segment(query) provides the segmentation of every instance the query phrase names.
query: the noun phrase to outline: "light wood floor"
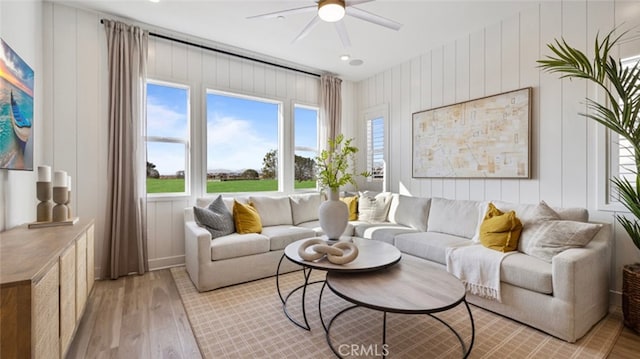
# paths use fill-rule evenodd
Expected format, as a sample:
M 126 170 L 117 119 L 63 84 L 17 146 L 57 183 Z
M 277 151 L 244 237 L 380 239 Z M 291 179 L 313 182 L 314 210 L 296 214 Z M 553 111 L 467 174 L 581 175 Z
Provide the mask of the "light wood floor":
M 97 281 L 94 290 L 89 299 L 84 315 L 67 356 L 71 358 L 201 358 L 199 351 L 176 287 L 169 269 L 149 272 L 142 276 L 130 276 L 114 280 Z M 625 327 L 608 359 L 637 359 L 640 354 L 640 335 Z

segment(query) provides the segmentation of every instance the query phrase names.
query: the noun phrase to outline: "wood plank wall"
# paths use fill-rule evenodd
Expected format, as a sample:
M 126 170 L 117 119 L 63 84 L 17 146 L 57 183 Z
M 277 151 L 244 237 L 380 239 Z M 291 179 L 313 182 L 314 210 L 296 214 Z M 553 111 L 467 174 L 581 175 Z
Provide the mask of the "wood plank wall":
M 545 44 L 560 36 L 584 48 L 591 45 L 597 31 L 605 32 L 616 24 L 637 25 L 637 1 L 580 1 L 542 2 L 514 16 L 471 33 L 357 83 L 343 82 L 343 131 L 349 136 L 365 136 L 362 115 L 366 109 L 384 104 L 389 104 L 390 190 L 416 195 L 466 199 L 496 199 L 533 204 L 542 199 L 553 205 L 599 208 L 598 191 L 602 185 L 603 169 L 598 151 L 602 141 L 597 127 L 576 115 L 583 108 L 582 97 L 594 94 L 594 89 L 583 83 L 558 80 L 556 76 L 539 73 L 535 61 L 547 53 Z M 96 218 L 96 266 L 100 266 L 103 257 L 106 177 L 106 47 L 103 27 L 98 23 L 102 15 L 57 4 L 43 3 L 44 51 L 44 131 L 45 160 L 58 169 L 65 169 L 76 179 L 72 205 L 77 214 Z M 411 114 L 417 111 L 528 86 L 533 86 L 532 159 L 532 180 L 431 179 L 411 178 Z M 278 70 L 159 40 L 151 40 L 149 77 L 192 84 L 191 111 L 194 119 L 201 119 L 204 112 L 203 92 L 206 87 L 282 99 L 287 107 L 295 100 L 310 104 L 317 103 L 317 80 L 283 70 Z M 194 192 L 185 197 L 160 199 L 149 202 L 149 257 L 153 268 L 183 263 L 182 209 L 190 205 L 201 192 L 202 154 L 195 150 L 192 154 Z M 612 269 L 613 289 L 619 291 L 621 266 L 640 259 L 633 247 L 616 225 L 614 265 Z M 204 144 L 203 120 L 195 120 L 192 129 L 197 135 L 192 147 Z M 592 218 L 611 223 L 614 212 L 592 210 Z
M 99 271 L 105 251 L 104 233 L 105 229 L 107 140 L 106 96 L 107 84 L 106 41 L 100 19 L 116 17 L 57 4 L 44 3 L 45 56 L 51 60 L 45 63 L 46 88 L 45 109 L 47 120 L 45 131 L 52 134 L 45 140 L 46 161 L 56 169 L 66 170 L 73 178 L 74 185 L 72 207 L 77 215 L 96 218 L 96 266 Z M 291 123 L 294 103 L 319 106 L 319 78 L 231 57 L 150 36 L 149 45 L 148 78 L 188 85 L 191 89 L 190 103 L 192 140 L 191 147 L 192 173 L 191 177 L 192 193 L 187 196 L 150 198 L 147 205 L 148 241 L 149 262 L 152 269 L 184 263 L 184 238 L 183 215 L 184 208 L 194 204 L 195 198 L 203 195 L 205 167 L 200 164 L 204 162 L 205 136 L 205 89 L 212 89 L 268 98 L 282 101 L 285 124 Z M 141 25 L 144 29 L 191 41 L 195 39 L 145 25 Z M 293 141 L 289 124 L 281 134 L 285 141 Z M 350 118 L 355 108 L 354 103 L 344 109 Z
M 640 259 L 624 232 L 613 220 L 614 212 L 598 200 L 598 192 L 603 190 L 606 179 L 605 166 L 598 163 L 598 142 L 604 141 L 604 131 L 599 130 L 593 121 L 587 121 L 577 113 L 585 112 L 584 97 L 594 95 L 596 89 L 582 81 L 559 80 L 558 76 L 540 72 L 535 61 L 550 53 L 545 45 L 562 36 L 571 44 L 591 53 L 596 33 L 606 33 L 615 26 L 623 23 L 630 28 L 639 21 L 632 16 L 640 9 L 638 4 L 616 1 L 564 1 L 560 2 L 541 2 L 520 13 L 457 39 L 357 83 L 355 91 L 361 113 L 373 107 L 389 103 L 390 115 L 388 134 L 390 141 L 390 154 L 387 160 L 390 190 L 417 196 L 480 200 L 500 200 L 522 203 L 536 203 L 543 200 L 554 206 L 590 208 L 592 219 L 615 224 L 614 262 L 612 268 L 612 290 L 617 293 L 621 287 L 621 266 Z M 532 151 L 531 162 L 532 178 L 527 180 L 505 179 L 432 179 L 412 178 L 412 113 L 423 110 L 512 90 L 524 87 L 533 87 L 533 114 L 531 130 Z M 640 54 L 640 46 L 635 46 L 636 54 Z

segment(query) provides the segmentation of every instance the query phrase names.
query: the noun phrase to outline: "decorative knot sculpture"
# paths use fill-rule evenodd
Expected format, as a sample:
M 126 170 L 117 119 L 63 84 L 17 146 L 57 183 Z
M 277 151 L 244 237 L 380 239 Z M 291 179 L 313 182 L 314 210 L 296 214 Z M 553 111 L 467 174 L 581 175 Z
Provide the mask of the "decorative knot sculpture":
M 321 239 L 318 238 L 314 239 L 310 239 L 301 244 L 298 250 L 298 255 L 306 261 L 314 261 L 321 258 L 326 255 L 328 261 L 334 264 L 345 264 L 354 260 L 358 255 L 358 249 L 355 244 L 348 242 L 338 242 L 331 245 Z M 307 248 L 311 247 L 313 252 L 307 252 Z

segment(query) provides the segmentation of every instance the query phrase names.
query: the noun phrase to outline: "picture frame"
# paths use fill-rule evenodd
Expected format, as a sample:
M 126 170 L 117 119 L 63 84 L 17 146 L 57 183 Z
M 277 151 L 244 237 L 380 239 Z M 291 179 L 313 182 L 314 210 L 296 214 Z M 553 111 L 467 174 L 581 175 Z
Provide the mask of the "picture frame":
M 0 38 L 0 169 L 21 170 L 33 171 L 34 135 L 34 71 L 4 40 Z
M 510 178 L 527 179 L 531 177 L 530 163 L 531 149 L 531 104 L 532 88 L 528 87 L 459 103 L 416 112 L 412 114 L 412 178 Z

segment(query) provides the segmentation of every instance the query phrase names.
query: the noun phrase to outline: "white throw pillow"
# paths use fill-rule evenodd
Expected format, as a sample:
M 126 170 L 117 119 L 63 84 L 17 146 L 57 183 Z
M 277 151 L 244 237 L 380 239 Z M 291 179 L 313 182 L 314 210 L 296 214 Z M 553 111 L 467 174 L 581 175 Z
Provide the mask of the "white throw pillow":
M 293 224 L 291 207 L 289 197 L 279 197 L 257 196 L 250 196 L 249 199 L 260 216 L 262 227 L 278 225 L 289 225 Z
M 524 226 L 519 241 L 519 247 L 520 251 L 532 256 L 551 263 L 553 257 L 567 249 L 583 247 L 588 244 L 601 228 L 601 224 L 561 220 L 548 220 L 534 223 Z
M 358 221 L 375 222 L 386 222 L 392 196 L 389 192 L 385 192 L 378 194 L 374 197 L 368 196 L 366 192 L 361 192 L 358 201 Z
M 482 202 L 463 200 L 452 200 L 441 198 L 432 198 L 429 213 L 427 231 L 432 232 L 437 232 L 455 235 L 460 237 L 471 238 L 475 236 L 480 216 L 480 207 L 485 206 Z
M 315 194 L 297 195 L 293 195 L 289 197 L 292 213 L 293 224 L 297 225 L 301 223 L 318 220 L 318 211 L 321 201 L 321 197 L 320 193 L 313 193 Z
M 427 230 L 427 222 L 429 210 L 431 202 L 430 198 L 407 196 L 406 195 L 394 195 L 392 202 L 398 202 L 393 209 L 389 211 L 389 221 L 393 223 L 404 225 L 424 232 Z

